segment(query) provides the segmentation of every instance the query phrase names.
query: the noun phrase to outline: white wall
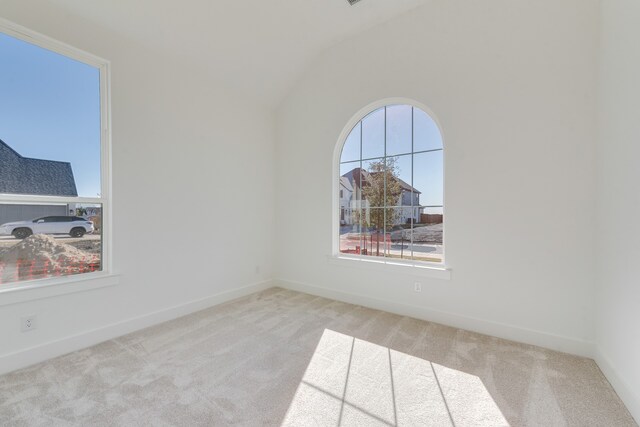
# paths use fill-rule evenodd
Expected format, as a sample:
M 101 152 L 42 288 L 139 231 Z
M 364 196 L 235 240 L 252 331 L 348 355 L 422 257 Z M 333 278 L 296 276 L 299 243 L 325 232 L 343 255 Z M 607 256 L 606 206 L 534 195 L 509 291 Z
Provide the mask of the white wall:
M 597 361 L 636 419 L 640 421 L 640 244 L 640 164 L 640 83 L 640 3 L 636 0 L 604 0 L 602 4 L 602 27 L 600 91 L 599 101 L 600 111 L 600 135 L 598 151 L 598 219 L 597 240 L 599 267 L 598 276 Z
M 230 94 L 204 71 L 150 50 L 44 1 L 24 2 L 4 1 L 0 13 L 5 18 L 110 60 L 112 65 L 114 234 L 114 267 L 121 276 L 120 285 L 24 303 L 0 306 L 0 372 L 57 352 L 64 352 L 140 325 L 206 305 L 213 300 L 158 315 L 158 311 L 210 297 L 269 279 L 272 275 L 270 249 L 273 237 L 274 207 L 274 117 L 272 112 Z M 28 333 L 20 333 L 20 316 L 38 315 L 38 329 Z M 35 351 L 20 352 L 25 349 L 83 334 L 92 331 L 88 336 Z M 111 325 L 133 319 L 137 322 L 108 329 Z
M 465 0 L 436 1 L 330 49 L 300 81 L 278 110 L 277 169 L 277 276 L 283 285 L 422 317 L 497 335 L 581 354 L 590 354 L 594 337 L 594 211 L 596 110 L 595 99 L 598 23 L 598 2 L 594 0 L 469 2 Z M 388 97 L 407 97 L 423 103 L 434 111 L 443 128 L 446 162 L 446 256 L 453 273 L 451 281 L 423 278 L 423 293 L 413 293 L 414 275 L 338 266 L 328 262 L 332 238 L 332 154 L 339 135 L 354 113 L 370 103 Z M 290 204 L 289 194 L 295 194 L 296 205 Z

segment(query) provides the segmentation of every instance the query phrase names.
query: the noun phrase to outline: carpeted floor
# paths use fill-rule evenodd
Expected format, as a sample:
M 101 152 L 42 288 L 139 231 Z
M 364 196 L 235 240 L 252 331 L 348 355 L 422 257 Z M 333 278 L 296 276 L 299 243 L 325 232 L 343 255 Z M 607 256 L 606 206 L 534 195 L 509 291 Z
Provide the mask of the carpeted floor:
M 321 426 L 392 425 L 469 426 L 635 426 L 633 419 L 592 360 L 494 338 L 423 321 L 277 288 L 268 290 L 0 377 L 0 426 L 131 426 L 262 425 Z

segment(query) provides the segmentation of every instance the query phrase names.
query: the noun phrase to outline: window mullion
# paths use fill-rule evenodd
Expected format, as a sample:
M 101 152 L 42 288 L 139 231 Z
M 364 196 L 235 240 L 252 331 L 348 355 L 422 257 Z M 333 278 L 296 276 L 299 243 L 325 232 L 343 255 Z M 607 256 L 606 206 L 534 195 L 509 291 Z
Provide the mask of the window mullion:
M 55 196 L 24 195 L 23 195 L 0 194 L 0 203 L 14 203 L 12 204 L 21 203 L 29 204 L 52 203 L 56 203 L 63 204 L 72 203 L 93 204 L 104 203 L 105 199 L 104 197 L 92 198 L 94 197 L 77 197 Z
M 384 114 L 384 143 L 383 176 L 383 203 L 382 201 L 383 211 L 383 256 L 386 257 L 387 256 L 386 249 L 386 239 L 387 217 L 387 155 L 387 108 L 385 105 Z
M 363 219 L 364 213 L 363 209 L 364 205 L 364 201 L 363 184 L 362 179 L 363 175 L 362 171 L 363 165 L 362 159 L 363 155 L 363 126 L 362 119 L 359 123 L 360 129 L 360 161 L 359 163 L 360 167 L 360 171 L 358 175 L 358 183 L 359 199 L 358 203 L 359 215 L 358 214 L 359 220 L 358 228 L 359 232 L 360 254 L 361 256 L 363 252 L 363 249 L 366 245 L 366 236 L 363 229 Z
M 412 216 L 410 227 L 410 255 L 412 262 L 414 259 L 414 252 L 413 254 L 414 246 L 413 242 L 414 234 L 414 219 L 413 215 L 414 211 L 414 193 L 415 189 L 414 184 L 414 148 L 415 150 L 414 141 L 415 136 L 414 119 L 414 108 L 412 105 L 411 112 L 411 152 L 412 150 L 411 159 L 411 218 Z

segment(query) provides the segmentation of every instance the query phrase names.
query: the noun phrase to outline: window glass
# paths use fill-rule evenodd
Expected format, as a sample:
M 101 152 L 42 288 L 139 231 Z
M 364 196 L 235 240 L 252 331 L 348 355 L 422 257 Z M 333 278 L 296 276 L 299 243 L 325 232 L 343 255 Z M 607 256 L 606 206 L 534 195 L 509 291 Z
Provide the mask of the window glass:
M 361 256 L 443 263 L 443 208 L 444 196 L 442 139 L 434 120 L 421 110 L 409 105 L 393 105 L 378 109 L 364 117 L 356 126 L 345 142 L 340 162 L 339 252 Z M 361 139 L 361 157 L 354 158 L 356 140 L 354 130 Z M 345 186 L 350 186 L 353 190 L 345 193 Z
M 420 204 L 428 206 L 442 206 L 444 201 L 443 198 L 443 152 L 441 150 L 414 154 L 414 162 L 415 166 L 413 179 L 415 187 L 421 192 L 420 197 Z
M 360 122 L 362 127 L 362 159 L 368 159 L 384 157 L 385 151 L 385 109 L 383 108 L 371 113 Z
M 412 107 L 404 105 L 391 106 L 386 108 L 387 121 L 386 132 L 386 155 L 389 156 L 412 153 Z
M 343 148 L 342 154 L 342 158 L 345 162 L 349 161 L 360 160 L 361 136 L 362 123 L 358 121 L 358 124 L 353 128 L 348 137 Z
M 23 281 L 72 275 L 100 271 L 102 267 L 102 252 L 101 205 L 93 204 L 49 205 L 31 205 L 0 203 L 0 280 L 0 286 Z M 43 213 L 64 213 L 69 210 L 88 209 L 97 214 L 87 220 L 72 216 L 53 215 L 42 217 L 36 217 Z M 78 219 L 83 222 L 75 222 L 74 219 Z
M 417 152 L 429 150 L 443 149 L 442 137 L 438 128 L 434 120 L 427 114 L 418 108 L 413 108 L 414 126 L 413 130 L 414 136 L 414 151 Z
M 0 193 L 95 197 L 101 193 L 100 178 L 100 114 L 99 69 L 4 34 L 0 32 L 0 56 L 2 60 L 0 71 L 0 137 L 5 146 L 0 148 L 2 158 L 12 165 L 4 176 L 1 171 Z
M 68 47 L 63 47 L 74 59 L 0 32 L 0 154 L 0 286 L 33 280 L 96 272 L 103 270 L 103 213 L 106 201 L 103 196 L 102 153 L 103 149 L 102 110 L 105 101 L 101 97 L 101 78 L 107 67 L 92 57 Z M 48 40 L 47 45 L 55 46 L 56 42 Z M 85 58 L 89 64 L 74 58 Z

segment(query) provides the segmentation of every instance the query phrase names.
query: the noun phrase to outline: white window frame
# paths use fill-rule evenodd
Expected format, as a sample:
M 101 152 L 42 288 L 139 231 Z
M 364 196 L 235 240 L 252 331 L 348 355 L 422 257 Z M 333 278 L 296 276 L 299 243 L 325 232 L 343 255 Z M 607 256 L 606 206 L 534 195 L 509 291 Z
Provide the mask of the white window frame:
M 112 223 L 111 155 L 110 62 L 106 60 L 1 18 L 0 19 L 0 32 L 10 36 L 89 65 L 99 70 L 100 90 L 101 193 L 100 197 L 70 197 L 6 194 L 0 194 L 0 203 L 46 204 L 44 203 L 61 204 L 77 203 L 82 204 L 100 204 L 102 208 L 102 233 L 101 242 L 102 246 L 101 271 L 51 278 L 36 279 L 0 285 L 0 306 L 19 302 L 116 284 L 118 278 L 113 274 Z M 52 285 L 63 285 L 72 284 L 74 289 L 59 287 L 29 295 L 13 295 L 15 291 L 35 290 Z
M 446 160 L 445 140 L 442 127 L 435 114 L 425 105 L 412 99 L 397 97 L 383 99 L 372 103 L 359 110 L 347 123 L 343 129 L 334 148 L 331 186 L 332 190 L 332 227 L 331 231 L 332 239 L 332 253 L 327 259 L 333 264 L 349 267 L 356 267 L 376 270 L 393 271 L 448 280 L 451 276 L 451 269 L 446 263 L 446 219 L 443 225 L 443 263 L 437 263 L 424 261 L 388 259 L 381 257 L 375 257 L 340 253 L 339 229 L 340 223 L 339 213 L 340 209 L 339 189 L 340 185 L 340 162 L 343 147 L 350 133 L 357 124 L 370 113 L 380 108 L 395 105 L 408 105 L 418 108 L 427 113 L 437 126 L 443 141 L 443 185 L 445 189 L 446 170 L 445 172 Z M 446 191 L 443 191 L 443 216 L 447 219 L 446 212 Z

